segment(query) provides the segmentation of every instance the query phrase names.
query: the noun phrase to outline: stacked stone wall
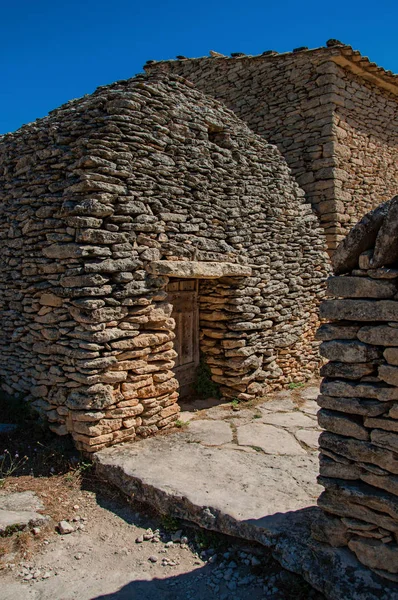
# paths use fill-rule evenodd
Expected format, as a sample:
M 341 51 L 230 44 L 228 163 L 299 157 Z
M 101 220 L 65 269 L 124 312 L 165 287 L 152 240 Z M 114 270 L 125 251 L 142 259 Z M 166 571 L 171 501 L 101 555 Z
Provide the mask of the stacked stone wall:
M 325 232 L 329 250 L 333 251 L 351 227 L 369 210 L 396 193 L 398 189 L 397 149 L 398 145 L 398 107 L 397 96 L 366 81 L 335 62 L 341 59 L 341 47 L 335 47 L 281 54 L 269 53 L 265 56 L 219 57 L 167 61 L 146 65 L 146 70 L 172 72 L 186 77 L 204 92 L 222 101 L 250 126 L 252 130 L 278 146 L 297 180 L 311 202 Z
M 338 276 L 328 279 L 328 292 L 333 298 L 321 304 L 321 315 L 327 322 L 318 330 L 318 337 L 322 342 L 320 349 L 322 355 L 330 361 L 320 369 L 323 376 L 318 404 L 321 408 L 318 414 L 319 423 L 325 430 L 320 437 L 320 482 L 325 488 L 318 501 L 326 516 L 314 527 L 314 536 L 335 546 L 348 546 L 361 562 L 383 576 L 398 582 L 398 288 L 398 258 L 397 245 L 398 223 L 398 197 L 367 216 L 350 233 L 336 252 L 334 264 Z
M 54 432 L 73 435 L 76 444 L 86 452 L 172 426 L 178 415 L 178 385 L 173 372 L 174 362 L 172 306 L 167 302 L 168 265 L 209 265 L 200 286 L 202 349 L 224 396 L 249 399 L 294 380 L 307 379 L 318 362 L 317 344 L 314 340 L 319 302 L 324 294 L 323 283 L 328 271 L 322 231 L 278 150 L 252 133 L 232 112 L 176 77 L 144 76 L 98 89 L 93 95 L 71 102 L 42 119 L 2 138 L 0 186 L 0 375 L 3 388 L 12 395 L 19 392 L 46 416 Z
M 294 175 L 318 214 L 328 214 L 328 221 L 323 220 L 323 228 L 334 227 L 334 219 L 330 207 L 334 199 L 333 180 L 326 176 L 335 166 L 332 141 L 333 115 L 334 106 L 330 72 L 335 63 L 329 63 L 331 53 L 339 51 L 321 50 L 267 56 L 231 58 L 216 57 L 163 62 L 146 65 L 147 72 L 172 72 L 189 79 L 203 92 L 220 100 L 246 122 L 253 131 L 277 146 L 285 158 Z M 335 237 L 326 231 L 326 239 L 331 243 Z
M 365 81 L 360 77 L 336 65 L 333 69 L 333 84 L 336 89 L 334 121 L 333 130 L 335 166 L 333 176 L 335 188 L 336 218 L 335 228 L 336 242 L 341 241 L 361 216 L 398 193 L 398 97 Z

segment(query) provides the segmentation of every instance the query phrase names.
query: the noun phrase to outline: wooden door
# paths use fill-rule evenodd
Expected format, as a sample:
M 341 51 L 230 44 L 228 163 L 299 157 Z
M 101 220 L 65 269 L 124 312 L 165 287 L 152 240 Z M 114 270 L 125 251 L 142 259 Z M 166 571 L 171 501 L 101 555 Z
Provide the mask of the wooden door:
M 172 316 L 176 321 L 174 348 L 178 355 L 175 360 L 175 364 L 174 371 L 180 385 L 180 397 L 187 396 L 193 392 L 193 384 L 195 380 L 196 370 L 199 363 L 199 333 L 198 288 L 198 284 L 197 280 L 175 280 L 171 279 L 167 289 L 169 293 L 168 301 L 173 305 L 173 309 Z

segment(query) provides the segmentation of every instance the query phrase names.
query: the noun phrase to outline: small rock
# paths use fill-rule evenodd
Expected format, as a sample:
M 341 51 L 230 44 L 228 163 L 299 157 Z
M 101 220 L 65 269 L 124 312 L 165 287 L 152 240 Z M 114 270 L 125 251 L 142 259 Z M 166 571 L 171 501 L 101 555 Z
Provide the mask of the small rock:
M 213 563 L 217 560 L 217 554 L 212 554 L 214 555 L 210 556 L 208 562 Z
M 143 543 L 144 539 L 144 537 L 145 536 L 141 535 L 137 537 L 135 541 L 138 544 Z
M 73 509 L 77 511 L 78 509 L 79 511 L 80 506 L 76 504 L 76 505 L 73 506 Z
M 159 560 L 158 559 L 157 556 L 151 555 L 148 559 L 150 562 L 155 563 Z
M 179 542 L 181 541 L 182 531 L 183 530 L 179 530 L 172 534 L 171 535 L 171 540 L 174 542 Z
M 51 572 L 47 571 L 42 575 L 42 579 L 49 579 L 47 578 L 51 577 Z
M 32 530 L 33 535 L 38 535 L 41 531 L 42 530 L 38 527 L 33 527 Z
M 174 546 L 174 542 L 172 541 L 168 541 L 165 545 L 166 548 L 169 548 Z
M 83 558 L 83 554 L 81 553 L 76 554 L 74 557 L 76 560 L 81 560 Z
M 68 521 L 64 520 L 63 520 L 58 523 L 58 529 L 61 535 L 62 534 L 69 534 L 75 531 L 73 527 Z
M 254 566 L 259 566 L 261 563 L 259 559 L 254 556 L 251 559 L 251 565 Z

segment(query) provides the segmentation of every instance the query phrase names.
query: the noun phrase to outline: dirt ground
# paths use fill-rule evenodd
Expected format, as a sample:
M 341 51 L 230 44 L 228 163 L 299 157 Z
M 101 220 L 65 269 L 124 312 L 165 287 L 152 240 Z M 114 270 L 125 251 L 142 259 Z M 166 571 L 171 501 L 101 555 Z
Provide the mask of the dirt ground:
M 259 600 L 267 597 L 276 600 L 322 600 L 323 596 L 314 590 L 303 580 L 285 570 L 269 556 L 265 548 L 203 530 L 195 529 L 165 516 L 155 514 L 147 507 L 136 503 L 96 477 L 89 464 L 81 460 L 70 444 L 27 423 L 17 433 L 0 436 L 0 464 L 5 451 L 10 458 L 3 469 L 1 487 L 3 492 L 34 490 L 45 506 L 43 513 L 51 517 L 49 524 L 32 531 L 15 532 L 9 536 L 0 538 L 0 595 L 3 600 L 156 600 Z M 61 520 L 68 520 L 74 532 L 61 535 L 56 527 Z M 9 474 L 12 465 L 16 470 Z

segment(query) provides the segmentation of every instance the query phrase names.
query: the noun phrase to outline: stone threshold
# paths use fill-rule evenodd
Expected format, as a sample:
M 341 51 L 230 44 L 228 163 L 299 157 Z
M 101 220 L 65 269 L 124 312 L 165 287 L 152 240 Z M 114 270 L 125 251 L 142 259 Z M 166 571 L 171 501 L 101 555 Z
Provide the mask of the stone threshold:
M 358 562 L 354 554 L 344 548 L 331 548 L 312 539 L 310 533 L 311 525 L 321 511 L 303 495 L 297 504 L 298 509 L 289 510 L 295 492 L 288 493 L 288 488 L 294 486 L 294 469 L 287 469 L 286 495 L 280 484 L 290 457 L 268 456 L 257 452 L 249 453 L 218 447 L 203 446 L 193 441 L 187 444 L 182 432 L 106 449 L 96 454 L 94 459 L 98 476 L 116 486 L 127 495 L 152 506 L 161 514 L 166 514 L 195 524 L 203 528 L 262 544 L 269 549 L 274 557 L 285 568 L 300 575 L 330 600 L 398 600 L 398 592 L 395 583 L 381 578 Z M 298 471 L 307 469 L 308 465 L 302 457 L 303 463 L 294 465 Z M 269 481 L 273 468 L 275 472 L 275 481 Z M 239 499 L 236 490 L 239 484 L 242 488 Z M 258 512 L 264 500 L 264 512 Z M 242 483 L 247 474 L 248 481 Z

